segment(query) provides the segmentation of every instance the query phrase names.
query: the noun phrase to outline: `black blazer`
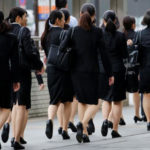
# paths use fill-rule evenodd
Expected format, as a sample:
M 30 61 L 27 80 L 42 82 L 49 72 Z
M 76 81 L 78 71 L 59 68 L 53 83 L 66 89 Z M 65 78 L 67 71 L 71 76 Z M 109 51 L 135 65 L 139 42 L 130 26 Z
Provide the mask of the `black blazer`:
M 19 63 L 18 50 L 18 46 L 17 39 L 15 35 L 8 33 L 3 34 L 5 33 L 1 34 L 0 35 L 0 65 L 1 71 L 0 76 L 0 80 L 11 80 L 15 83 L 19 81 L 19 75 L 18 71 L 19 69 L 18 67 Z
M 128 54 L 127 47 L 126 38 L 124 34 L 118 31 L 117 31 L 114 33 L 113 34 L 108 32 L 104 29 L 103 29 L 105 45 L 105 48 L 109 55 L 110 60 L 112 65 L 113 72 L 118 72 L 123 69 L 125 69 L 124 66 L 123 59 L 124 59 L 128 58 Z
M 108 56 L 105 51 L 105 44 L 104 44 L 102 31 L 101 29 L 94 26 L 93 25 L 90 31 L 87 31 L 82 28 L 78 26 L 74 28 L 74 33 L 73 31 L 72 33 L 73 29 L 70 29 L 65 39 L 61 44 L 60 46 L 60 50 L 65 50 L 65 48 L 70 47 L 68 46 L 72 47 L 72 67 L 72 71 L 92 73 L 90 72 L 99 72 L 98 54 L 98 50 L 99 51 L 102 57 L 102 61 L 104 65 L 104 67 L 109 77 L 112 76 L 112 73 L 110 61 L 109 62 Z
M 37 67 L 36 65 L 37 70 L 41 70 L 41 69 L 43 65 L 42 61 L 39 59 L 40 58 L 33 55 L 32 54 L 32 48 L 33 40 L 31 38 L 30 30 L 27 28 L 25 26 L 22 34 L 22 40 L 21 38 L 22 42 L 23 48 L 25 52 L 25 53 L 29 60 L 36 62 L 37 63 L 33 63 L 37 65 Z M 12 29 L 11 32 L 13 33 L 18 37 L 19 32 L 21 28 L 22 27 L 18 24 L 13 23 L 12 25 Z

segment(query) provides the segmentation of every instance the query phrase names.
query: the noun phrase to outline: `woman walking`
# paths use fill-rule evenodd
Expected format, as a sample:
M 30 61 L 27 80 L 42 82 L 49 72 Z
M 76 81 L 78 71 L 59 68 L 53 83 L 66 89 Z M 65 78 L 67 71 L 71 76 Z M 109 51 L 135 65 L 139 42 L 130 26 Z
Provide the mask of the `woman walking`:
M 13 137 L 11 141 L 11 146 L 15 148 L 13 149 L 24 149 L 24 145 L 23 147 L 20 143 L 20 140 L 23 140 L 22 134 L 26 126 L 27 122 L 28 115 L 28 111 L 31 107 L 31 68 L 29 67 L 25 67 L 20 64 L 19 63 L 20 83 L 20 90 L 17 92 L 13 98 L 14 102 L 13 110 L 12 111 L 12 115 Z M 33 54 L 32 52 L 33 48 L 33 43 L 29 29 L 26 27 L 25 27 L 27 23 L 27 12 L 23 9 L 18 7 L 14 7 L 10 12 L 8 17 L 8 21 L 12 23 L 12 25 L 11 23 L 12 28 L 11 32 L 17 36 L 19 41 L 20 40 L 21 40 L 23 51 L 24 49 L 24 54 L 28 61 L 29 61 L 34 64 L 34 67 L 40 75 L 41 74 L 44 72 L 43 64 L 38 56 Z M 35 53 L 39 53 L 37 49 L 33 49 L 37 52 Z M 19 38 L 20 32 L 22 32 L 21 36 Z M 20 55 L 20 51 L 18 49 L 19 53 Z
M 113 84 L 113 79 L 111 71 L 111 65 L 109 64 L 109 60 L 104 50 L 105 47 L 102 36 L 102 32 L 100 28 L 94 27 L 92 23 L 95 18 L 95 9 L 94 5 L 87 3 L 82 6 L 80 14 L 81 14 L 79 25 L 73 29 L 70 29 L 67 35 L 67 36 L 63 42 L 60 46 L 60 50 L 63 51 L 69 46 L 72 48 L 73 57 L 71 69 L 71 73 L 74 91 L 77 99 L 79 103 L 78 104 L 78 112 L 80 121 L 77 126 L 77 133 L 76 137 L 78 142 L 80 143 L 83 141 L 84 143 L 89 142 L 90 142 L 87 131 L 87 126 L 90 119 L 91 119 L 95 112 L 97 107 L 98 101 L 98 74 L 99 70 L 98 61 L 97 48 L 100 52 L 103 57 L 102 58 L 103 63 L 108 75 L 109 79 L 109 85 Z
M 0 129 L 1 129 L 8 117 L 10 112 L 11 104 L 11 100 L 10 102 L 11 96 L 11 87 L 12 89 L 12 86 L 14 91 L 18 91 L 20 87 L 19 78 L 19 71 L 18 73 L 19 68 L 19 64 L 18 47 L 17 40 L 16 36 L 10 33 L 7 33 L 10 31 L 11 27 L 9 23 L 4 22 L 4 17 L 3 12 L 0 11 L 0 48 L 1 46 L 0 55 L 0 67 L 2 71 L 2 72 L 0 75 Z M 1 150 L 1 146 L 0 144 L 0 148 Z
M 55 65 L 48 63 L 47 62 L 48 87 L 51 100 L 50 99 L 50 104 L 48 108 L 48 120 L 46 124 L 46 129 L 45 133 L 48 138 L 51 139 L 53 135 L 53 121 L 60 103 L 63 103 L 64 105 L 63 126 L 62 137 L 64 140 L 69 139 L 70 139 L 70 137 L 67 132 L 69 119 L 71 110 L 71 103 L 73 100 L 73 92 L 70 78 L 70 74 L 66 71 L 62 71 L 62 70 L 57 68 Z M 61 41 L 60 36 L 60 34 L 65 33 L 64 30 L 63 31 L 65 21 L 64 20 L 64 15 L 62 11 L 58 10 L 55 10 L 51 12 L 49 17 L 46 22 L 45 27 L 45 29 L 41 38 L 41 43 L 47 57 L 48 57 L 49 50 L 51 45 L 57 45 L 59 46 Z
M 108 119 L 111 109 L 111 105 L 113 101 L 112 113 L 113 119 L 113 130 L 111 134 L 113 138 L 122 136 L 118 133 L 118 125 L 121 117 L 122 111 L 122 101 L 126 99 L 125 77 L 125 68 L 123 63 L 123 59 L 128 57 L 125 35 L 118 31 L 117 31 L 115 23 L 116 21 L 116 15 L 114 11 L 110 10 L 109 10 L 104 13 L 103 18 L 103 22 L 104 26 L 103 30 L 106 48 L 106 50 L 108 53 L 111 61 L 113 73 L 115 79 L 115 83 L 110 88 L 108 85 L 108 78 L 105 74 L 105 70 L 102 70 L 100 74 L 100 78 L 99 82 L 101 83 L 100 86 L 100 98 L 105 101 L 103 101 L 102 108 L 102 112 L 104 120 L 101 128 L 101 132 L 103 136 L 106 136 L 108 132 Z

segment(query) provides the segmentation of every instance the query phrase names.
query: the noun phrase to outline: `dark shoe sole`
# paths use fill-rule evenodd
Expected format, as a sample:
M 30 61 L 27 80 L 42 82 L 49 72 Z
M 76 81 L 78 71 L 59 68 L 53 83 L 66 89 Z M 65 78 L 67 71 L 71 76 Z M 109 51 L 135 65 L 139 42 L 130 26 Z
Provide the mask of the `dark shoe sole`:
M 102 136 L 107 136 L 108 132 L 108 125 L 103 124 L 101 128 L 101 132 Z
M 77 126 L 77 133 L 76 138 L 79 143 L 81 143 L 83 140 L 83 127 L 81 123 L 80 122 Z
M 53 135 L 53 124 L 51 120 L 48 120 L 46 125 L 46 129 L 45 133 L 48 139 L 51 139 Z

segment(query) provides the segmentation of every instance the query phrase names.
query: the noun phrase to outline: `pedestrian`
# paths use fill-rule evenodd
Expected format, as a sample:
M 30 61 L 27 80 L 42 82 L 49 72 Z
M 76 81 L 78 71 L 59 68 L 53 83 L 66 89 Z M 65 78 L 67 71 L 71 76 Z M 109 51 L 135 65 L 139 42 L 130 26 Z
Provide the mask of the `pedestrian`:
M 140 75 L 139 91 L 142 95 L 143 93 L 143 106 L 144 110 L 147 120 L 147 131 L 150 131 L 150 100 L 149 102 L 150 96 L 150 77 L 149 79 L 150 73 L 150 35 L 149 37 L 150 31 L 150 10 L 147 10 L 144 16 L 142 21 L 142 25 L 146 26 L 146 28 L 141 31 L 138 32 L 137 35 L 138 38 L 136 43 L 134 43 L 139 45 L 139 55 L 140 71 Z
M 11 100 L 10 102 L 11 96 L 11 88 L 12 86 L 14 91 L 18 91 L 20 87 L 19 78 L 19 71 L 18 73 L 19 68 L 19 64 L 18 45 L 16 36 L 10 33 L 11 25 L 4 21 L 4 15 L 2 11 L 0 11 L 0 48 L 1 46 L 0 53 L 0 67 L 2 71 L 2 72 L 0 75 L 0 129 L 1 129 L 8 117 L 10 112 L 11 104 Z M 1 148 L 1 143 L 0 145 L 0 150 Z
M 140 107 L 140 103 L 139 86 L 139 82 L 138 78 L 139 72 L 139 66 L 135 64 L 135 66 L 130 67 L 128 67 L 132 65 L 129 59 L 128 58 L 129 62 L 128 60 L 127 71 L 126 79 L 127 87 L 127 92 L 132 93 L 133 93 L 133 100 L 134 104 L 135 114 L 134 119 L 133 117 L 135 123 L 137 123 L 137 121 L 142 121 L 142 119 L 140 117 L 139 111 Z M 128 53 L 132 55 L 133 51 L 134 53 L 134 48 L 133 41 L 136 40 L 136 32 L 134 31 L 136 27 L 136 22 L 134 17 L 129 16 L 125 16 L 123 19 L 124 32 L 126 36 L 128 48 Z
M 109 62 L 108 55 L 105 53 L 103 48 L 105 47 L 102 36 L 102 30 L 94 26 L 93 25 L 92 23 L 95 18 L 95 6 L 89 3 L 85 3 L 81 8 L 80 15 L 81 13 L 79 24 L 80 25 L 72 29 L 70 29 L 65 40 L 61 43 L 60 48 L 61 51 L 65 51 L 65 48 L 69 46 L 72 48 L 73 57 L 71 64 L 72 64 L 71 71 L 72 80 L 74 92 L 76 97 L 78 101 L 78 112 L 80 121 L 77 125 L 77 133 L 76 138 L 79 143 L 83 142 L 85 143 L 90 142 L 87 131 L 87 126 L 89 121 L 92 117 L 95 112 L 96 107 L 97 109 L 98 99 L 98 74 L 99 70 L 98 61 L 97 50 L 98 48 L 100 52 L 103 57 L 102 56 L 103 63 L 107 72 L 108 76 L 110 80 L 109 81 L 110 85 L 113 84 L 113 78 L 111 72 L 111 66 Z M 91 10 L 85 12 L 84 10 L 87 10 L 87 8 Z
M 68 134 L 68 125 L 71 109 L 71 103 L 73 100 L 73 90 L 71 84 L 71 80 L 68 71 L 64 71 L 58 68 L 54 65 L 50 63 L 49 64 L 47 59 L 47 73 L 48 81 L 47 81 L 50 97 L 50 101 L 48 109 L 48 119 L 46 125 L 46 132 L 45 130 L 46 136 L 50 139 L 51 139 L 53 135 L 53 121 L 57 112 L 58 106 L 62 103 L 64 104 L 63 123 L 63 130 L 61 135 L 64 140 L 69 139 L 71 138 Z M 47 58 L 48 56 L 51 45 L 55 45 L 59 46 L 60 42 L 61 42 L 60 35 L 65 34 L 64 27 L 64 23 L 65 23 L 64 19 L 64 15 L 62 11 L 58 10 L 55 10 L 51 12 L 49 17 L 46 22 L 44 31 L 41 38 L 41 43 L 46 55 Z
M 20 144 L 20 139 L 24 141 L 23 137 L 21 137 L 21 132 L 22 134 L 27 124 L 28 112 L 28 111 L 31 107 L 31 69 L 29 65 L 25 66 L 21 65 L 21 63 L 19 64 L 20 80 L 20 90 L 16 93 L 15 94 L 13 98 L 14 102 L 14 104 L 12 112 L 12 118 L 13 136 L 14 136 L 11 141 L 11 146 L 15 149 L 24 149 L 25 147 Z M 28 63 L 28 61 L 33 64 L 33 66 L 38 73 L 41 74 L 45 71 L 44 70 L 43 64 L 38 55 L 33 54 L 33 46 L 34 48 L 34 52 L 36 52 L 36 54 L 40 54 L 34 45 L 32 38 L 31 40 L 31 35 L 29 30 L 26 26 L 27 22 L 27 13 L 25 9 L 18 7 L 14 7 L 16 8 L 12 8 L 7 19 L 11 24 L 12 29 L 11 32 L 17 36 L 19 42 L 20 41 L 21 41 L 22 47 L 24 51 L 24 52 L 23 56 L 18 59 L 24 63 Z M 21 55 L 21 53 L 18 47 L 19 55 Z M 27 62 L 25 62 L 25 57 L 27 60 Z M 22 32 L 21 36 L 20 32 Z
M 108 52 L 111 61 L 113 73 L 115 80 L 114 84 L 110 87 L 108 84 L 108 78 L 105 74 L 105 69 L 102 69 L 100 75 L 99 82 L 100 84 L 99 91 L 100 89 L 99 96 L 103 101 L 102 106 L 102 112 L 104 120 L 101 128 L 101 132 L 103 136 L 107 136 L 108 130 L 108 118 L 111 111 L 111 105 L 113 101 L 112 113 L 113 119 L 113 129 L 111 133 L 112 137 L 112 138 L 121 137 L 121 136 L 118 132 L 118 125 L 121 117 L 122 111 L 122 101 L 126 99 L 125 77 L 125 69 L 123 61 L 124 58 L 125 60 L 128 56 L 126 41 L 125 35 L 117 30 L 115 23 L 116 21 L 116 15 L 114 11 L 110 10 L 104 12 L 103 18 L 103 22 L 104 26 L 103 31 L 106 48 L 105 50 Z M 101 63 L 101 68 L 103 67 Z

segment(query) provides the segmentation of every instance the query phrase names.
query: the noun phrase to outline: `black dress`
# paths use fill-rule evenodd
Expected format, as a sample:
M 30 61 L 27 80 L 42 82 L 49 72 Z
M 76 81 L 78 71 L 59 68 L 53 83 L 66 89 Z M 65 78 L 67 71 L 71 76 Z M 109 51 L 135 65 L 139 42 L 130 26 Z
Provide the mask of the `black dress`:
M 59 69 L 55 66 L 51 64 L 47 64 L 47 73 L 48 83 L 47 81 L 50 97 L 50 103 L 51 105 L 55 105 L 59 103 L 58 102 L 64 103 L 67 102 L 72 102 L 73 100 L 73 90 L 71 81 L 70 72 L 66 72 Z M 59 38 L 60 37 L 60 33 L 64 30 L 62 28 L 58 27 L 50 27 L 50 28 L 45 41 L 44 48 L 43 46 L 46 56 L 48 56 L 49 49 L 51 44 L 58 45 L 60 45 L 60 41 L 61 42 Z
M 103 67 L 103 62 L 102 64 L 101 59 L 99 60 L 100 68 L 102 68 L 100 71 L 99 80 L 99 98 L 110 102 L 114 101 L 118 101 L 125 100 L 126 98 L 126 93 L 125 74 L 125 68 L 123 63 L 123 59 L 126 58 L 127 58 L 128 55 L 126 41 L 124 34 L 121 34 L 123 33 L 117 31 L 113 34 L 109 33 L 104 29 L 103 34 L 104 32 L 104 39 L 106 47 L 105 50 L 108 52 L 109 56 L 112 66 L 113 73 L 115 80 L 114 85 L 110 86 L 109 85 L 109 80 L 105 72 L 105 70 Z
M 0 108 L 4 108 L 7 109 L 11 108 L 11 91 L 12 83 L 16 83 L 19 82 L 19 78 L 18 67 L 19 63 L 18 52 L 18 45 L 16 36 L 11 34 L 5 33 L 0 33 L 0 66 L 1 70 L 0 77 Z
M 108 56 L 103 50 L 105 46 L 104 43 L 102 36 L 102 30 L 99 28 L 93 26 L 91 30 L 87 31 L 82 28 L 78 26 L 74 28 L 73 37 L 72 34 L 72 29 L 70 29 L 64 41 L 61 43 L 60 48 L 63 51 L 65 51 L 65 48 L 69 46 L 72 48 L 72 54 L 71 73 L 73 86 L 76 98 L 80 103 L 89 104 L 94 104 L 94 105 L 98 104 L 98 77 L 99 69 L 97 49 L 99 49 L 99 51 L 103 57 L 103 63 L 109 77 L 112 76 L 111 66 L 109 61 Z
M 138 92 L 139 90 L 139 82 L 138 78 L 139 72 L 139 66 L 135 66 L 134 68 L 127 68 L 126 81 L 126 88 L 127 92 L 132 93 Z M 133 30 L 128 30 L 126 33 L 126 38 L 127 40 L 131 39 L 133 41 L 137 40 L 136 39 L 136 32 Z M 133 50 L 133 46 L 127 46 L 128 52 L 131 52 Z
M 13 94 L 13 100 L 15 105 L 18 100 L 18 105 L 21 105 L 26 106 L 26 109 L 30 109 L 31 107 L 31 76 L 31 71 L 32 70 L 23 68 L 20 66 L 19 70 L 20 76 L 20 90 L 18 92 L 14 93 Z M 29 29 L 25 27 L 22 36 L 22 42 L 23 48 L 27 57 L 31 60 L 34 60 L 34 62 L 37 62 L 37 70 L 41 70 L 43 64 L 39 58 L 35 57 L 33 57 L 31 53 L 32 47 L 31 48 L 32 43 L 31 36 Z M 14 23 L 12 25 L 12 33 L 14 33 L 17 37 L 21 28 L 20 24 Z
M 149 37 L 150 33 L 150 27 L 149 27 L 145 28 L 145 29 L 141 31 L 141 39 L 142 40 L 138 39 L 138 43 L 140 43 L 141 47 L 139 51 L 139 55 L 140 71 L 140 76 L 139 91 L 141 93 L 150 93 L 150 35 Z

